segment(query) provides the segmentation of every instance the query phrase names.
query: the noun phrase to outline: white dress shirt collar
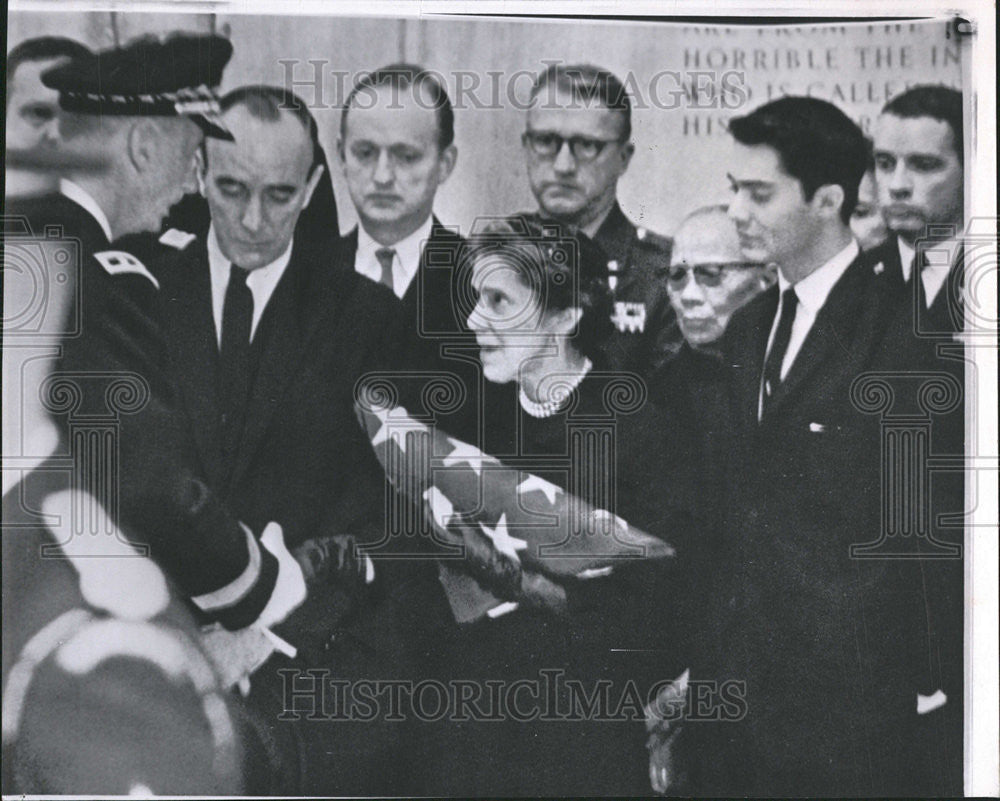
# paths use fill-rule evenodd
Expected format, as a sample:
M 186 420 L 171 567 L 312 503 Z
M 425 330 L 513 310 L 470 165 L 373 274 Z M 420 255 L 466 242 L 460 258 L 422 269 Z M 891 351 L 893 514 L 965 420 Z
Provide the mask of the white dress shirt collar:
M 782 381 L 786 378 L 830 292 L 859 254 L 861 249 L 852 237 L 850 244 L 814 272 L 794 285 L 797 306 L 787 349 L 782 361 L 780 375 Z M 784 301 L 782 296 L 772 324 L 768 340 L 766 354 L 770 352 L 776 335 Z M 792 285 L 779 270 L 778 279 L 779 290 L 783 295 L 785 290 Z M 764 388 L 763 375 L 759 392 L 758 421 L 762 417 Z
M 392 270 L 393 274 L 393 290 L 398 298 L 402 298 L 418 271 L 424 246 L 430 236 L 433 226 L 433 218 L 429 216 L 422 226 L 404 239 L 390 246 L 384 246 L 375 241 L 359 222 L 358 229 L 358 245 L 355 257 L 355 270 L 376 282 L 381 282 L 381 267 L 375 254 L 380 248 L 389 247 L 395 251 Z
M 897 237 L 897 244 L 900 260 L 901 269 L 904 282 L 909 282 L 912 264 L 916 254 L 916 250 L 901 238 L 901 237 Z
M 87 191 L 71 180 L 61 178 L 59 182 L 59 192 L 82 207 L 93 216 L 102 229 L 109 242 L 113 239 L 110 224 L 106 215 L 97 202 Z
M 826 263 L 806 277 L 797 282 L 794 286 L 800 309 L 804 309 L 814 319 L 824 304 L 831 290 L 860 252 L 857 241 L 852 238 L 849 244 Z M 782 293 L 791 285 L 779 270 L 778 278 L 779 288 Z
M 294 239 L 279 257 L 272 263 L 248 272 L 247 285 L 251 291 L 254 302 L 254 307 L 251 328 L 251 338 L 255 335 L 257 327 L 269 300 L 289 264 Z M 222 253 L 213 225 L 209 229 L 206 241 L 211 280 L 213 318 L 215 323 L 218 344 L 221 348 L 223 310 L 232 262 Z

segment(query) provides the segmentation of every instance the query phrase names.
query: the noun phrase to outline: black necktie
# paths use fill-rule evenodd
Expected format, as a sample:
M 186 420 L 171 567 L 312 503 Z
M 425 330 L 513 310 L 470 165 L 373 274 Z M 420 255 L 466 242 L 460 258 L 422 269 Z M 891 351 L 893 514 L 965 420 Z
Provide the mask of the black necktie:
M 781 382 L 781 368 L 789 345 L 797 304 L 797 298 L 794 288 L 790 286 L 782 292 L 780 316 L 775 336 L 765 362 L 763 377 L 763 395 L 762 412 L 766 413 L 770 401 L 776 392 Z
M 224 451 L 231 450 L 235 447 L 235 441 L 242 429 L 245 409 L 250 390 L 251 374 L 251 348 L 250 341 L 253 312 L 253 296 L 247 284 L 248 272 L 236 265 L 232 265 L 224 301 L 221 344 L 220 395 L 223 432 Z
M 381 268 L 380 282 L 393 291 L 394 285 L 392 268 L 396 252 L 394 249 L 386 248 L 380 248 L 374 252 Z

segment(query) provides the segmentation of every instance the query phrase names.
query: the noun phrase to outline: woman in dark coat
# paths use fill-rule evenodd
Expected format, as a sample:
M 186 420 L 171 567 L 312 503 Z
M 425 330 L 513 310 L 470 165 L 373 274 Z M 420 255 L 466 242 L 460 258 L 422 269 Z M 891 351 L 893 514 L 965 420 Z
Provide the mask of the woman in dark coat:
M 472 241 L 470 279 L 477 302 L 468 322 L 480 348 L 489 413 L 481 449 L 510 466 L 522 469 L 675 545 L 681 557 L 672 564 L 625 558 L 610 569 L 560 581 L 557 601 L 532 608 L 527 604 L 457 627 L 440 649 L 439 675 L 479 686 L 482 695 L 469 720 L 443 721 L 427 740 L 427 793 L 453 795 L 625 795 L 650 792 L 643 712 L 653 687 L 677 677 L 685 668 L 681 609 L 673 602 L 682 593 L 679 570 L 690 533 L 690 495 L 684 475 L 690 456 L 680 441 L 666 453 L 661 445 L 662 413 L 648 402 L 646 388 L 637 375 L 608 373 L 601 361 L 601 346 L 611 329 L 605 258 L 588 239 L 517 218 L 508 223 L 496 223 Z

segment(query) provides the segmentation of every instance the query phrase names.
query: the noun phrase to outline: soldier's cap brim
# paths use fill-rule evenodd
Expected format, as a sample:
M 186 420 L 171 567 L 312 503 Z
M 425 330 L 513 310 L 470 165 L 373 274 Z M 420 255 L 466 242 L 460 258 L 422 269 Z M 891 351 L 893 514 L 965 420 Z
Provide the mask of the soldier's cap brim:
M 232 45 L 227 39 L 213 35 L 183 34 L 170 35 L 162 41 L 154 37 L 146 37 L 119 48 L 114 48 L 59 64 L 41 74 L 42 84 L 59 92 L 59 104 L 65 111 L 105 116 L 188 116 L 208 135 L 226 139 L 232 138 L 225 125 L 219 122 L 219 100 L 216 88 L 220 84 L 223 70 L 232 54 Z
M 198 113 L 185 115 L 201 129 L 205 137 L 213 138 L 225 141 L 235 141 L 233 134 L 229 131 L 221 117 L 217 115 L 209 115 Z

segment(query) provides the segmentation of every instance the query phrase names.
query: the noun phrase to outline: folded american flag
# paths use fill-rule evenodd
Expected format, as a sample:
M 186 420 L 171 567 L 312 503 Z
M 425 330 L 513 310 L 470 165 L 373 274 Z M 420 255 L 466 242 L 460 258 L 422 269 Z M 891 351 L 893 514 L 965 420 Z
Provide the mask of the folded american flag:
M 515 564 L 544 596 L 548 591 L 557 592 L 557 582 L 571 578 L 583 579 L 604 575 L 628 559 L 663 559 L 674 555 L 674 549 L 663 541 L 637 529 L 609 511 L 596 508 L 545 479 L 520 469 L 508 466 L 478 448 L 414 419 L 404 407 L 381 404 L 361 391 L 356 405 L 358 416 L 391 483 L 405 497 L 420 504 L 442 542 L 455 545 L 456 560 L 475 561 L 481 570 L 473 574 L 491 595 L 508 600 L 518 596 L 508 586 L 523 578 L 510 569 Z M 447 568 L 453 567 L 447 554 L 442 557 Z

